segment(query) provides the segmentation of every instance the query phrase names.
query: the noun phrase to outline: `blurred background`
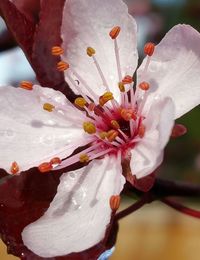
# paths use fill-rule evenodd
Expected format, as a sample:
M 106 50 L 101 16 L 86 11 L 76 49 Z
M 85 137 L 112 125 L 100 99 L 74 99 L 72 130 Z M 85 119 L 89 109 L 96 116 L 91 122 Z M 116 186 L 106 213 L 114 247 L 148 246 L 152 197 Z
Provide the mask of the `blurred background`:
M 120 223 L 120 230 L 115 252 L 111 258 L 113 260 L 122 260 L 120 259 L 133 260 L 200 260 L 200 255 L 199 251 L 200 245 L 200 220 L 194 219 L 180 214 L 157 202 L 147 206 L 135 213 L 135 214 L 124 219 Z M 126 0 L 130 13 L 137 19 L 139 36 L 138 41 L 140 55 L 141 59 L 143 55 L 143 46 L 148 41 L 158 43 L 169 29 L 176 24 L 181 23 L 187 23 L 191 25 L 200 32 L 200 0 Z M 171 140 L 167 147 L 165 154 L 165 160 L 158 173 L 162 178 L 171 179 L 177 179 L 200 184 L 200 109 L 198 107 L 177 121 L 184 124 L 189 129 L 186 135 L 175 140 Z M 5 23 L 0 19 L 0 86 L 7 84 L 17 85 L 20 80 L 35 80 L 35 76 L 21 50 L 17 48 L 11 36 L 7 33 Z M 18 259 L 14 257 L 6 255 L 5 245 L 0 244 L 0 259 Z M 186 202 L 190 205 L 197 208 L 200 204 L 198 200 Z M 129 200 L 127 197 L 121 207 L 128 206 Z

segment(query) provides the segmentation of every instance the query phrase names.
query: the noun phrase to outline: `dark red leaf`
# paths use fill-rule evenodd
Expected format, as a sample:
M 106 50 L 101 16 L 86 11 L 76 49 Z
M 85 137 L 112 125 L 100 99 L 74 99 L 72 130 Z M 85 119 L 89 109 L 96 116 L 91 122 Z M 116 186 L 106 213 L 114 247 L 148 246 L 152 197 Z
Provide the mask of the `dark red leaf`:
M 64 4 L 66 0 L 55 0 L 51 0 L 47 1 L 42 1 L 41 4 L 40 18 L 38 26 L 35 34 L 34 41 L 32 57 L 32 62 L 34 65 L 38 80 L 42 86 L 51 87 L 55 89 L 63 92 L 70 100 L 74 100 L 75 96 L 67 84 L 64 79 L 64 73 L 57 71 L 56 66 L 60 59 L 55 57 L 51 55 L 51 48 L 56 45 L 61 45 L 62 41 L 60 33 L 63 14 L 63 10 Z
M 13 3 L 7 0 L 1 0 L 0 3 L 0 9 L 1 13 L 4 18 L 9 29 L 18 43 L 24 51 L 30 62 L 30 58 L 32 53 L 33 38 L 36 24 L 32 21 L 28 19 L 25 15 L 20 12 Z

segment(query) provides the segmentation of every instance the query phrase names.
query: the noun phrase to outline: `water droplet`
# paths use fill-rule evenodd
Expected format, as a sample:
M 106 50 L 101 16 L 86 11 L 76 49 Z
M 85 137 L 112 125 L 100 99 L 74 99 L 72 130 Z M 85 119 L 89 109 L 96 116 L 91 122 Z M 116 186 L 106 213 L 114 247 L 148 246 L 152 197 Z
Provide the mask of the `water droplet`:
M 9 137 L 13 137 L 14 135 L 14 134 L 13 130 L 9 129 L 7 129 L 6 132 L 6 136 Z
M 75 210 L 77 209 L 81 209 L 81 206 L 86 196 L 86 189 L 84 187 L 80 187 L 75 193 L 72 197 L 72 204 L 70 208 Z
M 70 172 L 69 175 L 71 179 L 75 179 L 76 175 L 74 172 Z

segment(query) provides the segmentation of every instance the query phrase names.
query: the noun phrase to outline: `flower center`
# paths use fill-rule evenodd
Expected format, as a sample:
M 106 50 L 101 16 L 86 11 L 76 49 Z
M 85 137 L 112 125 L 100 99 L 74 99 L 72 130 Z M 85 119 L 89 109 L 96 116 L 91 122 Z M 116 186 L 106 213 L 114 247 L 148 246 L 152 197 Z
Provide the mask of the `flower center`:
M 57 69 L 62 72 L 66 71 L 66 77 L 68 81 L 77 91 L 81 95 L 74 102 L 75 107 L 84 114 L 83 119 L 82 126 L 86 134 L 88 134 L 91 138 L 89 143 L 82 151 L 71 156 L 58 164 L 48 163 L 48 166 L 43 164 L 38 167 L 43 171 L 48 167 L 58 169 L 63 168 L 78 162 L 84 163 L 96 158 L 99 158 L 107 154 L 114 154 L 118 157 L 125 157 L 129 154 L 129 150 L 133 148 L 137 142 L 138 142 L 145 136 L 145 127 L 143 123 L 142 109 L 144 104 L 146 92 L 150 86 L 146 81 L 139 82 L 134 91 L 134 81 L 132 76 L 128 75 L 123 76 L 120 60 L 120 54 L 118 46 L 118 39 L 121 29 L 118 25 L 110 31 L 109 36 L 114 43 L 114 47 L 116 63 L 116 67 L 118 74 L 118 86 L 120 94 L 120 102 L 115 99 L 113 94 L 110 90 L 108 82 L 96 57 L 96 50 L 90 46 L 86 50 L 86 54 L 92 59 L 98 73 L 106 90 L 104 94 L 99 97 L 79 74 L 67 62 L 61 60 L 57 65 Z M 155 44 L 149 43 L 144 46 L 144 52 L 147 56 L 147 60 L 142 79 L 144 78 L 150 62 L 150 57 L 153 55 Z M 52 47 L 52 55 L 58 56 L 63 54 L 64 50 L 58 46 Z M 46 110 L 50 112 L 56 108 L 52 105 L 47 103 L 42 107 Z M 138 103 L 138 91 L 142 91 L 144 95 L 140 103 Z M 82 87 L 83 86 L 87 93 L 86 94 Z

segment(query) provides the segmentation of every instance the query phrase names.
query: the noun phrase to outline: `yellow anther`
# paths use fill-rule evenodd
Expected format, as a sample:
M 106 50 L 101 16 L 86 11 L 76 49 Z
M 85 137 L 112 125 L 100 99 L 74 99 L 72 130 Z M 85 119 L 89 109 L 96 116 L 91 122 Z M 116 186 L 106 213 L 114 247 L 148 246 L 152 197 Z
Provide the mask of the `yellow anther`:
M 91 134 L 95 134 L 96 133 L 96 129 L 95 125 L 91 122 L 84 122 L 83 124 L 83 128 L 86 133 Z
M 118 86 L 121 92 L 125 92 L 125 87 L 123 83 L 121 82 L 119 82 Z
M 20 84 L 20 88 L 22 88 L 26 90 L 32 90 L 33 88 L 33 83 L 28 81 L 21 81 Z
M 114 99 L 113 94 L 112 92 L 108 92 L 104 93 L 102 96 L 100 96 L 99 100 L 99 104 L 102 106 L 108 102 L 109 101 Z
M 111 142 L 115 140 L 118 135 L 118 132 L 115 130 L 111 130 L 107 132 L 107 138 L 109 142 Z
M 81 163 L 85 163 L 89 161 L 89 156 L 86 154 L 81 154 L 79 158 L 79 159 Z
M 99 133 L 99 136 L 103 141 L 107 136 L 108 135 L 107 132 L 104 131 Z
M 61 61 L 57 63 L 57 67 L 58 71 L 61 71 L 62 72 L 68 69 L 69 68 L 69 64 L 63 61 Z
M 80 97 L 76 98 L 74 102 L 75 104 L 76 105 L 82 108 L 87 104 L 86 100 L 84 99 L 85 98 Z
M 62 48 L 59 46 L 53 46 L 51 50 L 52 55 L 57 56 L 59 56 L 63 54 L 64 52 L 63 48 Z
M 17 174 L 19 171 L 19 164 L 18 166 L 17 162 L 13 162 L 11 166 L 10 170 L 12 174 Z
M 94 48 L 90 47 L 88 47 L 87 50 L 87 54 L 90 58 L 91 57 L 94 55 L 95 55 L 96 52 Z
M 117 38 L 121 30 L 122 29 L 118 26 L 115 27 L 111 30 L 109 34 L 110 36 L 113 40 Z
M 55 107 L 55 106 L 49 103 L 46 103 L 43 105 L 43 109 L 49 112 L 52 112 Z
M 120 129 L 120 125 L 119 124 L 116 120 L 112 120 L 111 123 L 112 127 L 116 129 Z

